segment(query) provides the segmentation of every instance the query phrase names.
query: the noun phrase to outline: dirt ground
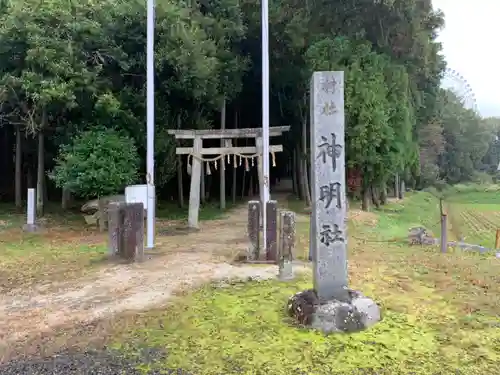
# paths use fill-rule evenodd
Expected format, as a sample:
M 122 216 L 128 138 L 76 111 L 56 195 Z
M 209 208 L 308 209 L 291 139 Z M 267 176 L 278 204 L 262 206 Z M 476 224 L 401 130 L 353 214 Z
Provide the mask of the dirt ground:
M 234 266 L 227 262 L 239 252 L 246 250 L 247 243 L 246 236 L 247 210 L 244 206 L 231 211 L 228 218 L 201 223 L 200 231 L 188 233 L 179 229 L 174 223 L 167 227 L 159 225 L 156 247 L 153 253 L 149 253 L 145 262 L 125 265 L 107 265 L 96 272 L 77 279 L 34 285 L 28 289 L 24 288 L 14 289 L 0 295 L 0 359 L 6 360 L 13 355 L 12 350 L 35 335 L 48 334 L 55 329 L 84 324 L 125 312 L 146 310 L 160 306 L 181 290 L 213 280 L 255 277 L 266 278 L 276 277 L 277 266 Z

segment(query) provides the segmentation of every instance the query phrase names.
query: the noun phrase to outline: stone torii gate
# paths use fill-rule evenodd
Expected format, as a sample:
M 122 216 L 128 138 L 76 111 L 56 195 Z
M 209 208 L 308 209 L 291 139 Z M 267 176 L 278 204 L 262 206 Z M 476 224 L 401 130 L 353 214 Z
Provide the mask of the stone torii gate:
M 200 201 L 201 175 L 201 163 L 205 161 L 217 163 L 221 159 L 221 171 L 225 170 L 225 163 L 230 162 L 231 154 L 233 157 L 233 162 L 234 166 L 241 165 L 242 159 L 245 159 L 245 164 L 248 165 L 248 159 L 258 158 L 258 169 L 260 193 L 262 198 L 264 184 L 269 184 L 269 181 L 264 181 L 262 166 L 262 128 L 245 128 L 241 129 L 220 129 L 198 130 L 168 130 L 168 135 L 174 135 L 176 139 L 193 139 L 193 147 L 176 147 L 176 155 L 188 155 L 192 157 L 192 161 L 189 205 L 188 228 L 198 229 L 198 221 Z M 238 138 L 255 138 L 255 146 L 233 147 L 232 140 Z M 203 148 L 203 139 L 221 139 L 224 143 L 224 147 L 215 147 Z M 290 126 L 282 126 L 278 127 L 270 127 L 269 132 L 270 137 L 274 137 L 279 136 L 290 129 Z M 268 152 L 274 153 L 283 151 L 283 145 L 271 145 Z M 204 158 L 205 155 L 219 155 L 211 158 Z M 240 157 L 240 161 L 237 165 L 236 158 Z

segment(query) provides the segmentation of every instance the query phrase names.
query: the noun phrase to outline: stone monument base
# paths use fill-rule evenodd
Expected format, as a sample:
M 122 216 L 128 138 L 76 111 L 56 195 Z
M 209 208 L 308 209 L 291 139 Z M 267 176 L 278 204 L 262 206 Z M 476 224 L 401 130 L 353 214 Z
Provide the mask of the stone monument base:
M 316 293 L 312 288 L 298 293 L 289 298 L 287 309 L 289 315 L 295 319 L 298 323 L 313 329 L 320 330 L 326 334 L 342 332 L 347 333 L 361 331 L 372 326 L 381 320 L 381 312 L 379 307 L 374 301 L 358 292 L 351 290 L 346 291 L 348 297 L 344 301 L 336 300 L 320 301 Z
M 36 224 L 24 224 L 22 230 L 23 228 L 23 231 L 32 233 L 37 232 L 38 232 L 42 229 L 40 225 Z

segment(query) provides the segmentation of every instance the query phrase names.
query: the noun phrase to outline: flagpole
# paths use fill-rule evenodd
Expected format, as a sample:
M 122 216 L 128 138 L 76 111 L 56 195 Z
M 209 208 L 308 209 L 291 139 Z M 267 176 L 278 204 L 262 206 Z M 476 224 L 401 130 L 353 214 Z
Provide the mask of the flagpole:
M 269 176 L 269 33 L 268 4 L 268 0 L 261 0 L 261 9 L 262 48 L 262 149 L 262 153 L 263 182 L 264 190 L 261 194 L 263 206 L 262 208 L 263 216 L 263 242 L 265 250 L 267 251 L 266 245 L 267 237 L 266 233 L 267 221 L 266 213 L 267 209 L 266 203 L 269 201 L 269 187 L 270 183 Z
M 154 27 L 155 23 L 154 16 L 154 0 L 147 0 L 147 63 L 146 67 L 147 73 L 147 158 L 146 156 L 147 172 L 146 180 L 147 186 L 147 248 L 151 249 L 154 248 L 155 222 L 155 203 L 154 170 L 154 133 L 155 127 L 154 96 Z

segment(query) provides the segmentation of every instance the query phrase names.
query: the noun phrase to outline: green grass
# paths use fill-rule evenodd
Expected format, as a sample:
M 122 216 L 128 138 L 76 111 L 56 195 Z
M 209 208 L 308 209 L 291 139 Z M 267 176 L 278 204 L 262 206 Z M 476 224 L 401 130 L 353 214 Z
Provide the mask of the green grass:
M 405 200 L 396 202 L 389 203 L 380 209 L 376 226 L 366 232 L 383 240 L 388 240 L 396 238 L 405 240 L 408 233 L 408 229 L 412 227 L 422 226 L 432 231 L 435 235 L 439 235 L 440 227 L 440 221 L 439 202 L 432 194 L 422 192 L 416 193 L 407 193 Z
M 350 239 L 349 244 L 350 285 L 374 298 L 383 308 L 383 321 L 369 330 L 354 334 L 338 334 L 326 336 L 318 332 L 297 327 L 285 316 L 286 301 L 293 293 L 311 287 L 310 274 L 289 283 L 275 281 L 238 283 L 226 288 L 206 286 L 177 299 L 169 308 L 134 315 L 132 324 L 124 318 L 113 321 L 109 336 L 113 346 L 127 355 L 136 357 L 144 347 L 163 349 L 168 355 L 154 365 L 160 368 L 181 369 L 199 375 L 224 374 L 274 375 L 303 374 L 325 375 L 336 374 L 451 374 L 458 370 L 463 374 L 499 373 L 500 353 L 500 262 L 495 258 L 457 251 L 441 254 L 437 248 L 408 247 L 402 243 L 367 242 Z M 358 223 L 351 226 L 351 235 L 370 239 L 376 231 L 380 237 L 403 235 L 409 226 L 435 222 L 437 202 L 428 193 L 410 193 L 404 203 L 392 204 L 377 213 L 378 221 L 375 228 Z M 304 225 L 298 231 L 298 237 L 307 236 Z
M 0 246 L 2 250 L 0 254 L 0 290 L 9 290 L 17 288 L 26 287 L 39 283 L 72 279 L 82 276 L 92 271 L 95 267 L 105 261 L 107 252 L 107 247 L 104 242 L 86 244 L 78 234 L 73 233 L 74 238 L 68 233 L 58 233 L 54 235 L 11 233 L 7 236 L 0 237 Z

